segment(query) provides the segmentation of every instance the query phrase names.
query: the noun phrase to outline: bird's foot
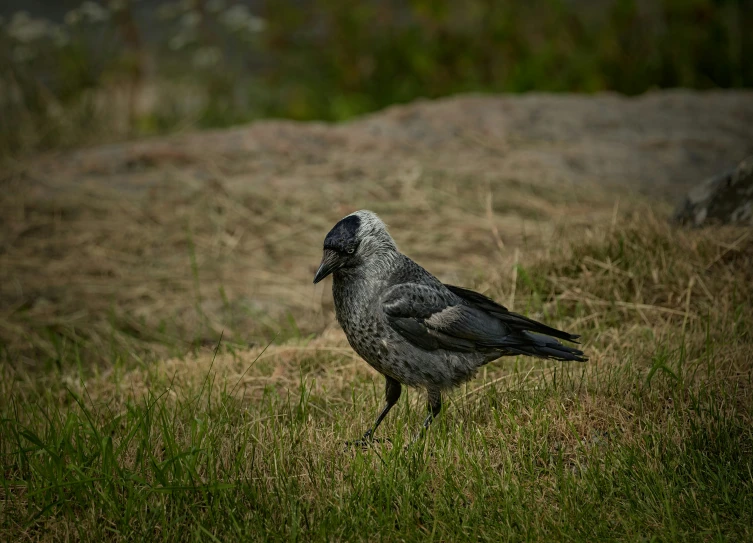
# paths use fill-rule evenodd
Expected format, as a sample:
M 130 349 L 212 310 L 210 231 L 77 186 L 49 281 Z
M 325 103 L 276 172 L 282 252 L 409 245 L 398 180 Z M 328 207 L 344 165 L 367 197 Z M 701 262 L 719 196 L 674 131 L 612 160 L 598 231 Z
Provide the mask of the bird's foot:
M 366 449 L 370 447 L 373 443 L 392 443 L 389 438 L 374 438 L 371 430 L 368 430 L 360 439 L 351 441 L 346 441 L 345 443 L 346 447 Z

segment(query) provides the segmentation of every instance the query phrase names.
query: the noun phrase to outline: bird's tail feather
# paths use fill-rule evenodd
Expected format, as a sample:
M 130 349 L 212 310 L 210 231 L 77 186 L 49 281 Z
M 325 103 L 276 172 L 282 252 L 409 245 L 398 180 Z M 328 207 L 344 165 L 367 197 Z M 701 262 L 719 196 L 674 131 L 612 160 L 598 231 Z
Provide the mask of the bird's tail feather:
M 511 354 L 516 354 L 563 361 L 573 361 L 584 362 L 588 360 L 583 351 L 565 345 L 556 339 L 551 337 L 536 333 L 525 331 L 508 336 L 498 344 L 488 346 L 502 349 Z
M 554 338 L 540 334 L 525 331 L 520 334 L 528 340 L 526 344 L 521 346 L 522 354 L 527 354 L 543 358 L 552 359 L 563 361 L 573 361 L 584 362 L 588 360 L 583 351 L 563 344 Z

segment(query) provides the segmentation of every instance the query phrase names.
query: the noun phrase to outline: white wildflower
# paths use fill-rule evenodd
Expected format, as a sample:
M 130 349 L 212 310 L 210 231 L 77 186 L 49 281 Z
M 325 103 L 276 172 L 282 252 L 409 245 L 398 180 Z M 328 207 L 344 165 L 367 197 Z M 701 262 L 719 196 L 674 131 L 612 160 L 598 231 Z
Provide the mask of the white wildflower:
M 237 4 L 232 6 L 222 13 L 220 14 L 218 18 L 221 23 L 233 30 L 238 30 L 244 27 L 252 16 L 247 6 L 241 4 Z
M 182 16 L 180 20 L 180 25 L 186 28 L 192 28 L 197 27 L 201 20 L 201 15 L 197 12 L 193 11 L 189 11 Z
M 77 25 L 81 20 L 81 13 L 77 8 L 66 13 L 64 17 L 64 21 L 66 25 L 73 26 Z
M 196 68 L 206 68 L 214 65 L 221 61 L 222 57 L 222 53 L 219 47 L 213 46 L 203 47 L 195 52 L 193 56 L 193 63 Z
M 91 1 L 83 2 L 79 8 L 83 20 L 88 20 L 89 22 L 96 23 L 103 22 L 108 20 L 110 16 L 109 11 L 96 2 Z
M 218 16 L 219 21 L 232 31 L 245 31 L 253 33 L 261 32 L 266 26 L 266 21 L 263 19 L 254 15 L 249 11 L 248 7 L 242 4 L 236 4 L 226 10 Z
M 28 12 L 22 10 L 14 13 L 9 24 L 13 25 L 24 24 L 33 19 Z
M 52 25 L 48 21 L 41 19 L 33 19 L 27 12 L 21 11 L 14 14 L 6 30 L 7 34 L 12 38 L 22 43 L 29 43 L 38 40 L 47 36 Z
M 246 30 L 252 33 L 257 33 L 263 31 L 266 27 L 266 20 L 262 18 L 252 15 L 249 19 L 246 24 Z
M 170 49 L 175 51 L 183 49 L 184 47 L 194 41 L 194 36 L 188 33 L 181 32 L 172 37 L 168 42 L 168 46 Z

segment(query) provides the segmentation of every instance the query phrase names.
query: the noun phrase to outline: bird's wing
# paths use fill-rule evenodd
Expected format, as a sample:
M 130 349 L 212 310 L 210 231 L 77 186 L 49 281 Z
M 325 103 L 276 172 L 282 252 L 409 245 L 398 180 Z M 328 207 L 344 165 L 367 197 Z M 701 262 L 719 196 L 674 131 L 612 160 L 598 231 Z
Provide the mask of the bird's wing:
M 536 333 L 548 335 L 557 338 L 577 343 L 579 336 L 568 333 L 554 328 L 527 317 L 510 311 L 490 298 L 479 293 L 468 289 L 451 285 L 444 285 L 448 290 L 471 305 L 499 319 L 513 331 L 528 331 Z
M 391 327 L 408 341 L 425 350 L 443 349 L 464 352 L 485 350 L 492 344 L 498 344 L 499 340 L 508 335 L 509 331 L 500 320 L 482 310 L 466 303 L 460 298 L 442 286 L 438 287 L 412 283 L 405 283 L 391 287 L 382 298 L 382 308 Z

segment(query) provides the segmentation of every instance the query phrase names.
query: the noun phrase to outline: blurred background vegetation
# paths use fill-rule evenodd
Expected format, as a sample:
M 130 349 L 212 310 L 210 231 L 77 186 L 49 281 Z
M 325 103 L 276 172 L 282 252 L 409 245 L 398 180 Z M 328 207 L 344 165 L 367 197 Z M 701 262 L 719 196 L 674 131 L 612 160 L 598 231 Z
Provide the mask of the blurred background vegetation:
M 0 11 L 0 156 L 8 158 L 42 150 L 168 132 L 193 127 L 219 127 L 261 118 L 341 120 L 420 97 L 434 98 L 464 92 L 510 92 L 539 91 L 594 92 L 608 90 L 633 95 L 654 88 L 683 87 L 699 89 L 753 87 L 753 0 L 429 0 L 208 0 L 6 1 Z

